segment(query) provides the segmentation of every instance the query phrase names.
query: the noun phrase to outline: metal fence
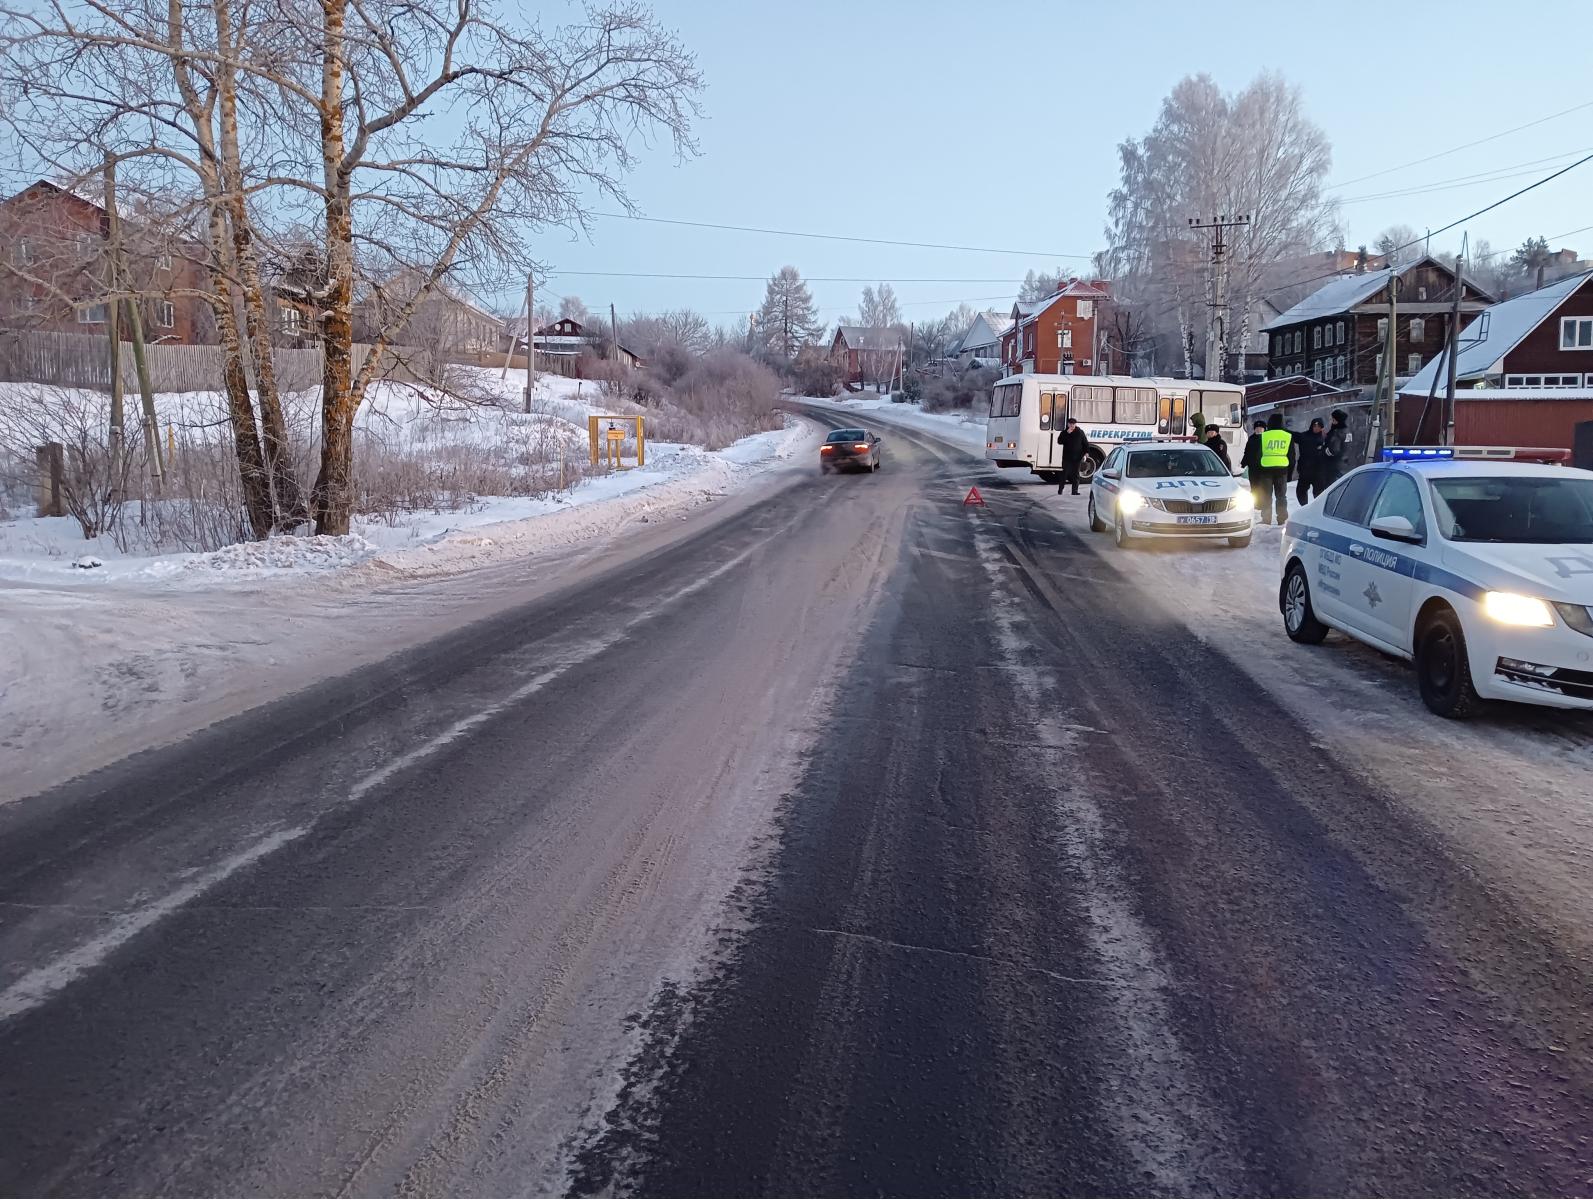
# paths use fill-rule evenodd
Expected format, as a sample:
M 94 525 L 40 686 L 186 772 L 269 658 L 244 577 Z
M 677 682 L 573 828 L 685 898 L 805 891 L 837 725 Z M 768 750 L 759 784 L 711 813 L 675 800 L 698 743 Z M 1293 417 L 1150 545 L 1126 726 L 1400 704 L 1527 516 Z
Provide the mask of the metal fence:
M 104 336 L 42 331 L 11 331 L 0 333 L 0 381 L 20 382 L 108 391 L 110 387 L 108 343 Z M 153 343 L 145 352 L 156 393 L 218 391 L 223 388 L 223 354 L 221 346 Z M 273 357 L 278 387 L 284 391 L 303 391 L 320 385 L 324 352 L 318 347 L 303 349 L 277 348 Z M 377 376 L 417 383 L 422 381 L 407 365 L 419 352 L 403 347 L 388 347 Z M 124 385 L 130 393 L 137 390 L 137 377 L 130 344 L 124 344 L 119 363 Z M 361 369 L 372 348 L 367 344 L 354 345 L 354 371 Z

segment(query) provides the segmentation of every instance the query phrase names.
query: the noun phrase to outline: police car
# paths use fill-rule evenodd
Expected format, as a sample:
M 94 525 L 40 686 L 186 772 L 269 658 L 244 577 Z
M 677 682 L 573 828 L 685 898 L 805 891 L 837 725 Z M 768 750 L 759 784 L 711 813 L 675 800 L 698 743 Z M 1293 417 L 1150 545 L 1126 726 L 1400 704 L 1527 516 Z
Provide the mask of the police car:
M 1208 447 L 1187 441 L 1141 441 L 1119 445 L 1107 456 L 1090 480 L 1087 506 L 1090 529 L 1095 532 L 1111 530 L 1120 548 L 1136 540 L 1160 538 L 1224 538 L 1234 547 L 1248 546 L 1252 537 L 1255 505 L 1252 493 Z
M 1279 604 L 1288 636 L 1297 642 L 1319 644 L 1331 627 L 1415 664 L 1421 697 L 1434 714 L 1464 718 L 1484 699 L 1511 700 L 1570 709 L 1593 709 L 1593 473 L 1559 466 L 1463 457 L 1450 448 L 1395 448 L 1382 462 L 1356 469 L 1288 519 L 1284 533 Z

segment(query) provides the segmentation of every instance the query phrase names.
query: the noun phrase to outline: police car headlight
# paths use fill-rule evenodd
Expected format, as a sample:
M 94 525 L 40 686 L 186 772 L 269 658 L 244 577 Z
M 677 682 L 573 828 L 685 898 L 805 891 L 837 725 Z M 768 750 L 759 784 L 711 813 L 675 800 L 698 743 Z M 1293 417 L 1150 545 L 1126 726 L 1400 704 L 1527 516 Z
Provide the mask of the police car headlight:
M 1513 626 L 1550 627 L 1554 624 L 1554 615 L 1548 604 L 1537 598 L 1509 592 L 1487 591 L 1483 598 L 1483 609 L 1487 616 L 1500 623 Z
M 1255 498 L 1251 491 L 1242 489 L 1234 496 L 1231 506 L 1234 511 L 1243 512 L 1252 512 L 1255 508 Z
M 1125 490 L 1120 493 L 1118 500 L 1118 506 L 1120 511 L 1126 514 L 1132 514 L 1143 508 L 1146 502 L 1145 497 L 1140 493 L 1130 490 Z

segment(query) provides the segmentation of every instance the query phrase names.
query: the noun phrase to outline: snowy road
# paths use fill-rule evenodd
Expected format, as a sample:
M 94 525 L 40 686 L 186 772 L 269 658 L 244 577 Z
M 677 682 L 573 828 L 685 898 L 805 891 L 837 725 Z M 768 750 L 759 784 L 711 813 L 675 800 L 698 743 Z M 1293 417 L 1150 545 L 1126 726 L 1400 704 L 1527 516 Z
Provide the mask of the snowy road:
M 1422 813 L 1443 800 L 1444 776 L 1419 801 L 1338 747 L 1237 663 L 1244 644 L 1192 638 L 1180 598 L 1092 548 L 1052 501 L 919 432 L 891 431 L 879 476 L 805 479 L 611 563 L 593 564 L 457 632 L 0 812 L 0 1192 L 11 1193 L 584 1193 L 701 1194 L 1584 1193 L 1593 1188 L 1593 1020 L 1584 913 L 1526 904 L 1519 861 L 1452 841 Z M 988 511 L 959 504 L 971 482 L 987 490 Z

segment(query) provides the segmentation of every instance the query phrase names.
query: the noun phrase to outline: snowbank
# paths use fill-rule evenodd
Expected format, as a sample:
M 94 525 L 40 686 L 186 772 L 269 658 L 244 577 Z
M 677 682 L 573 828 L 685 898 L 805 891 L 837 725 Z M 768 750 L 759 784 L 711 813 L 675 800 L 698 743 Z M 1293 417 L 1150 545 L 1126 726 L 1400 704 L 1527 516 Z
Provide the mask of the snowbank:
M 556 466 L 549 465 L 549 484 L 533 495 L 470 495 L 458 506 L 416 511 L 396 507 L 384 515 L 356 517 L 353 533 L 345 538 L 285 537 L 233 545 L 209 553 L 170 553 L 142 545 L 135 507 L 120 534 L 85 540 L 74 519 L 20 517 L 0 523 L 0 579 L 78 588 L 130 582 L 201 588 L 341 570 L 368 564 L 419 574 L 456 570 L 589 540 L 634 520 L 649 521 L 697 507 L 789 458 L 817 436 L 811 425 L 791 419 L 784 428 L 748 437 L 718 452 L 676 443 L 648 442 L 647 466 L 579 477 L 588 460 L 587 417 L 616 411 L 593 383 L 540 375 L 531 413 L 522 412 L 525 371 L 471 373 L 469 391 L 479 402 L 468 403 L 417 387 L 376 384 L 358 416 L 357 437 L 367 439 L 358 452 L 382 451 L 443 463 L 465 448 L 497 456 L 508 470 L 535 448 L 545 465 L 564 455 L 572 484 L 562 491 Z M 214 429 L 222 397 L 205 392 L 160 397 L 159 410 L 176 428 Z M 312 393 L 285 398 L 291 420 L 310 420 L 316 396 Z M 621 403 L 619 412 L 634 412 L 636 405 Z
M 889 397 L 863 393 L 854 397 L 842 396 L 825 398 L 799 397 L 802 402 L 826 409 L 839 415 L 875 413 L 895 424 L 931 433 L 964 449 L 968 449 L 982 456 L 985 446 L 986 415 L 981 412 L 958 411 L 939 413 L 926 412 L 917 405 L 908 403 L 893 403 Z

